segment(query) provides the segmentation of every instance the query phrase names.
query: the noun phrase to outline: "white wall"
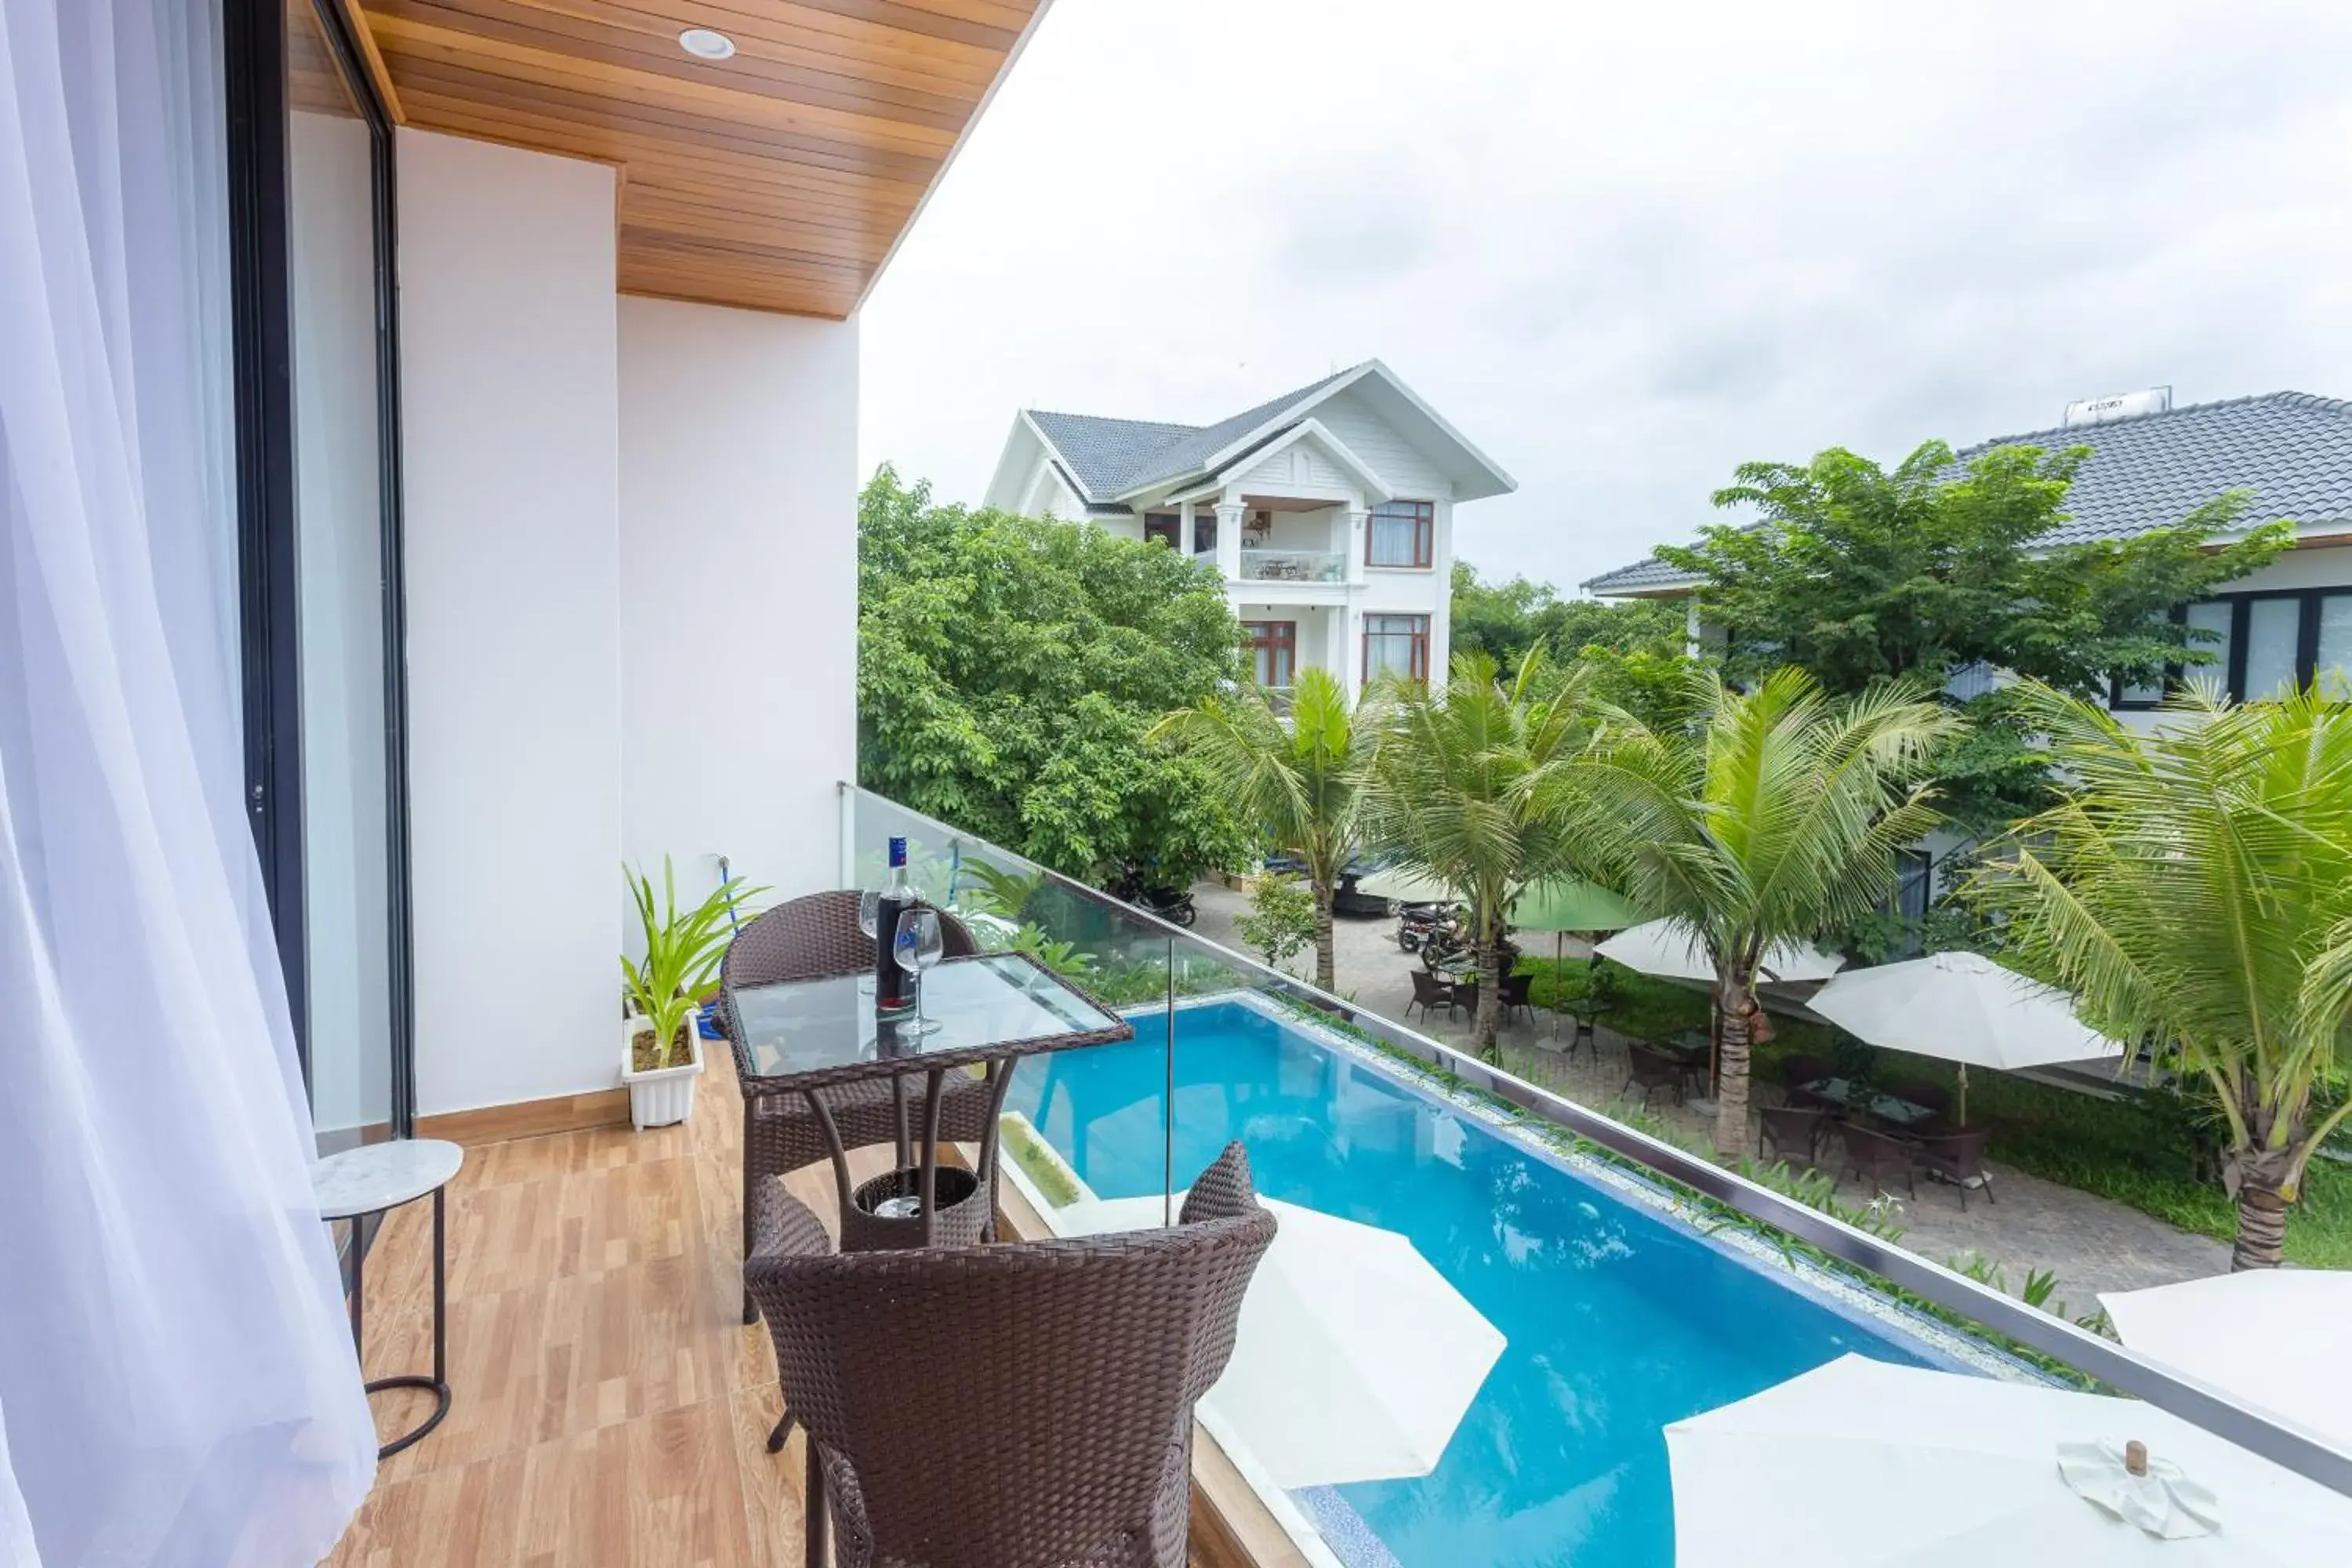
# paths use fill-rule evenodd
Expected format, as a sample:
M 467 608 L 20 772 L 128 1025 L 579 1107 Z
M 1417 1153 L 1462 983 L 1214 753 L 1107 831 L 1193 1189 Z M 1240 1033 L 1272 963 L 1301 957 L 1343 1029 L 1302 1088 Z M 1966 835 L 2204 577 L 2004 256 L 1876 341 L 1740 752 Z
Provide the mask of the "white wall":
M 776 899 L 835 886 L 840 863 L 835 782 L 856 776 L 857 325 L 651 300 L 619 301 L 622 841 L 627 856 L 656 877 L 663 855 L 673 857 L 683 900 L 715 886 L 717 853 Z
M 614 174 L 610 167 L 402 129 L 398 140 L 416 1057 L 419 1110 L 426 1114 L 613 1087 L 618 1055 L 616 986 L 622 844 L 618 416 Z

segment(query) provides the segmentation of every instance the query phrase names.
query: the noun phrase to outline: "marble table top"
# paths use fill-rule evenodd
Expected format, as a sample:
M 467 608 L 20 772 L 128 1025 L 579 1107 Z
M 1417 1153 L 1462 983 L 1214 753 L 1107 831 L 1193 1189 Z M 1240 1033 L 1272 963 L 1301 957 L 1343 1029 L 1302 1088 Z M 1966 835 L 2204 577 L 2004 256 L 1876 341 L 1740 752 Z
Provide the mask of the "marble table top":
M 392 1207 L 427 1194 L 454 1178 L 463 1163 L 463 1149 L 454 1142 L 431 1139 L 406 1139 L 364 1145 L 319 1159 L 310 1171 L 322 1220 L 343 1219 Z

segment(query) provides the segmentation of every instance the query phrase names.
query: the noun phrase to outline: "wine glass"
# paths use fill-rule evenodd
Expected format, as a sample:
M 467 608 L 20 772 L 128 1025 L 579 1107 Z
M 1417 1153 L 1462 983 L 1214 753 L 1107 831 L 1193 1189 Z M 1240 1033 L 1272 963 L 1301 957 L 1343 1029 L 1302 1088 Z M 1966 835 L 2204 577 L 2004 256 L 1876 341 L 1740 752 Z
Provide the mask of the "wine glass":
M 859 928 L 868 941 L 869 948 L 877 932 L 880 898 L 879 890 L 866 889 L 859 891 L 858 916 Z M 877 978 L 874 969 L 869 965 L 858 980 L 857 989 L 861 995 L 873 995 L 877 989 Z
M 910 1025 L 900 1025 L 901 1028 L 919 1036 L 940 1028 L 939 1021 L 927 1019 L 922 1013 L 922 973 L 938 963 L 943 954 L 943 937 L 938 911 L 926 908 L 913 908 L 901 912 L 893 946 L 893 956 L 899 966 L 917 978 L 918 1018 Z

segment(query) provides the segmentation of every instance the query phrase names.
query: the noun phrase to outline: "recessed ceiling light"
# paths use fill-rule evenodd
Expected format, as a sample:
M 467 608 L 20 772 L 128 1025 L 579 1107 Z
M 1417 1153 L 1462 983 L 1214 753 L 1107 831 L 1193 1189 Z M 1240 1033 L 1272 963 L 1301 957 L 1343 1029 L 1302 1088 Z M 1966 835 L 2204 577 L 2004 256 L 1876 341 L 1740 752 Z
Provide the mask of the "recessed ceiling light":
M 678 41 L 685 51 L 699 58 L 715 61 L 730 58 L 736 53 L 736 46 L 730 38 L 714 30 L 699 27 L 690 27 L 680 33 Z

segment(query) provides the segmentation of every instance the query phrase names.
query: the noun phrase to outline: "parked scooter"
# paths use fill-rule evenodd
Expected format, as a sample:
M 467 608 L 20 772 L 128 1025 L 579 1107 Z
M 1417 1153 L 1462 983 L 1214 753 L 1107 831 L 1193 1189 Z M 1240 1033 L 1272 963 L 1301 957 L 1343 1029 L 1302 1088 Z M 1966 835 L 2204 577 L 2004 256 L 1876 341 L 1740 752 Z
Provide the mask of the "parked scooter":
M 1115 896 L 1175 925 L 1188 929 L 1194 924 L 1198 913 L 1190 889 L 1147 884 L 1139 868 L 1131 867 L 1110 889 Z
M 1431 933 L 1459 925 L 1462 918 L 1459 906 L 1448 901 L 1402 902 L 1399 907 L 1396 939 L 1400 947 L 1408 953 L 1419 952 Z

